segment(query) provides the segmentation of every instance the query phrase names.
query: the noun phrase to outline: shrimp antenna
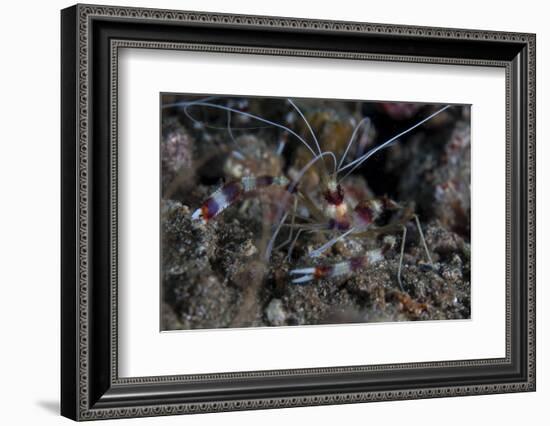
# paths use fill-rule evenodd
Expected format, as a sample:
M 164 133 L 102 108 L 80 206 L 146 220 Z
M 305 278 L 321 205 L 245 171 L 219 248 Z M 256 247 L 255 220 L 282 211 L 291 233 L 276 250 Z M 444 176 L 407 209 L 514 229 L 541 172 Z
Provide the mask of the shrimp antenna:
M 364 124 L 367 129 L 366 131 L 370 130 L 371 122 L 370 118 L 368 117 L 364 117 L 358 124 L 355 128 L 353 132 L 345 150 L 339 162 L 337 172 L 340 170 L 353 143 L 356 139 L 355 138 L 358 132 L 360 127 Z
M 300 171 L 297 176 L 292 182 L 289 186 L 289 192 L 293 192 L 296 187 L 309 168 L 313 166 L 317 161 L 325 156 L 330 156 L 333 160 L 336 168 L 337 161 L 336 157 L 334 153 L 330 151 L 325 151 L 316 156 L 309 161 Z
M 326 243 L 309 253 L 309 257 L 318 257 L 325 251 L 329 248 L 336 244 L 339 241 L 343 239 L 356 230 L 354 227 L 352 227 L 342 234 L 338 235 L 330 240 Z
M 186 109 L 191 106 L 199 106 L 208 107 L 225 111 L 236 113 L 273 126 L 284 130 L 296 137 L 300 141 L 307 147 L 314 157 L 317 155 L 308 143 L 300 136 L 295 132 L 289 128 L 283 125 L 266 119 L 247 112 L 238 110 L 233 108 L 208 102 L 200 102 L 197 101 L 186 104 L 181 102 L 180 106 L 182 106 Z
M 201 125 L 208 129 L 217 130 L 225 130 L 228 128 L 225 126 L 222 127 L 213 125 L 206 124 L 198 119 L 192 116 L 188 110 L 189 107 L 196 105 L 201 105 L 200 101 L 195 101 L 187 103 L 185 102 L 180 102 L 166 105 L 162 108 L 175 107 L 183 107 L 183 112 L 187 118 L 193 122 Z M 268 124 L 264 126 L 241 126 L 233 128 L 233 130 L 255 130 L 264 129 L 270 127 Z
M 352 167 L 340 180 L 340 181 L 346 177 L 350 174 L 355 170 L 369 158 L 376 153 L 381 150 L 389 146 L 399 138 L 404 135 L 408 133 L 442 112 L 449 108 L 452 105 L 447 105 L 434 113 L 425 118 L 411 127 L 396 135 L 380 145 L 372 149 L 360 157 L 338 170 L 338 172 L 345 170 Z
M 186 101 L 180 101 L 163 105 L 162 109 L 175 107 L 182 106 L 190 106 L 194 104 L 208 102 L 212 101 L 218 98 L 218 96 L 210 96 L 208 97 L 194 100 Z
M 232 141 L 239 150 L 242 150 L 242 148 L 235 138 L 231 127 L 231 112 L 229 111 L 227 111 L 227 128 L 228 134 L 229 134 Z
M 298 113 L 305 123 L 311 134 L 313 138 L 319 154 L 322 152 L 319 143 L 315 134 L 308 121 L 302 112 L 298 107 L 291 99 L 287 99 L 287 100 Z
M 334 161 L 335 166 L 337 162 L 334 153 L 326 151 L 328 152 L 323 152 L 311 159 L 300 171 L 297 176 L 289 185 L 287 191 L 292 194 L 296 188 L 300 181 L 308 170 L 319 160 L 326 156 L 331 156 Z M 266 248 L 265 259 L 269 260 L 275 241 L 280 230 L 289 213 L 287 211 L 281 218 L 278 223 L 270 239 Z M 280 208 L 278 214 L 282 213 Z

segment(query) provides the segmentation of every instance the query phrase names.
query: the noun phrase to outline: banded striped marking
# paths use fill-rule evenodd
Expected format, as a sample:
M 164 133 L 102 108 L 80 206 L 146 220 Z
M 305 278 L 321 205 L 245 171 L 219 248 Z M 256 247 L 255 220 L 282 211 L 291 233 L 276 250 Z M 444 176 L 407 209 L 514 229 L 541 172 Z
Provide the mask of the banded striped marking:
M 325 215 L 328 219 L 328 225 L 330 229 L 344 231 L 349 229 L 351 225 L 351 219 L 349 212 L 348 205 L 345 200 L 345 195 L 342 186 L 332 180 L 328 182 L 326 191 L 323 194 L 326 203 L 324 211 Z
M 374 199 L 369 200 L 358 203 L 354 210 L 353 215 L 354 222 L 358 225 L 357 226 L 362 228 L 370 226 L 380 216 L 384 209 L 384 205 L 381 201 Z
M 322 265 L 314 267 L 303 268 L 291 270 L 288 274 L 293 275 L 302 275 L 295 278 L 291 281 L 294 284 L 304 284 L 313 280 L 316 280 L 324 278 L 332 278 L 352 273 L 364 268 L 369 265 L 374 264 L 384 259 L 382 249 L 369 250 L 365 256 L 356 257 L 349 260 L 330 265 Z
M 259 177 L 249 176 L 243 178 L 238 181 L 233 181 L 225 185 L 213 193 L 192 215 L 192 220 L 206 223 L 218 215 L 241 198 L 245 194 L 255 190 L 274 185 L 288 188 L 289 182 L 287 178 L 283 176 L 276 177 L 268 176 L 261 176 Z

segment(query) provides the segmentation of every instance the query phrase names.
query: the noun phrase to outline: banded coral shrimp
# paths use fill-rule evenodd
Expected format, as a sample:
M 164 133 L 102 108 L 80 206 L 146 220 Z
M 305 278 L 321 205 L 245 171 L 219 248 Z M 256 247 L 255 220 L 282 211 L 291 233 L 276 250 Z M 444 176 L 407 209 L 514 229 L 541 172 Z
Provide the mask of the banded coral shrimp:
M 361 153 L 357 151 L 358 140 L 372 129 L 369 117 L 357 117 L 349 136 L 341 148 L 327 148 L 319 138 L 302 107 L 297 100 L 287 99 L 279 102 L 288 107 L 287 116 L 292 116 L 284 122 L 248 111 L 232 99 L 220 102 L 219 98 L 202 98 L 178 102 L 167 107 L 178 107 L 197 126 L 214 126 L 225 133 L 226 140 L 233 146 L 227 162 L 234 165 L 226 168 L 228 181 L 211 194 L 194 210 L 192 217 L 195 222 L 207 225 L 244 199 L 273 188 L 279 188 L 275 202 L 277 208 L 269 238 L 264 251 L 264 258 L 267 262 L 275 251 L 285 250 L 289 262 L 297 245 L 304 240 L 325 239 L 307 253 L 312 264 L 292 268 L 289 273 L 292 284 L 305 284 L 321 278 L 329 279 L 356 273 L 369 265 L 381 261 L 395 243 L 395 239 L 387 238 L 381 247 L 336 263 L 330 261 L 330 252 L 333 246 L 350 239 L 370 239 L 383 235 L 399 234 L 401 238 L 400 257 L 396 279 L 400 289 L 404 291 L 401 276 L 407 230 L 406 223 L 413 222 L 417 228 L 425 254 L 426 265 L 433 264 L 413 204 L 396 202 L 388 197 L 372 195 L 353 200 L 344 185 L 367 160 L 449 108 L 444 106 L 430 113 L 385 141 Z M 267 148 L 272 158 L 279 158 L 280 174 L 262 172 L 262 161 L 254 156 L 239 132 L 266 129 L 276 130 L 279 141 Z M 292 140 L 291 153 L 306 152 L 308 161 L 297 162 L 297 155 L 285 166 L 281 165 L 292 156 L 282 154 Z M 208 111 L 217 118 L 206 124 L 195 116 L 197 109 Z M 306 182 L 308 175 L 314 175 L 313 184 Z M 382 226 L 378 220 L 385 216 L 385 222 Z M 238 119 L 244 126 L 234 125 Z M 316 258 L 325 257 L 320 264 Z M 241 173 L 231 175 L 231 171 Z M 248 162 L 251 166 L 243 167 Z

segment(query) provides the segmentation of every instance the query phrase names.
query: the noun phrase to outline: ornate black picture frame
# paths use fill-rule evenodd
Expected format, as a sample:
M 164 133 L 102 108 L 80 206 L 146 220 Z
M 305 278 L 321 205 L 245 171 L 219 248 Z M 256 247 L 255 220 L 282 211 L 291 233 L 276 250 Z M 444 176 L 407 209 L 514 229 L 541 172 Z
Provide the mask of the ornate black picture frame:
M 252 16 L 85 5 L 76 5 L 61 11 L 62 96 L 62 276 L 61 301 L 62 337 L 61 414 L 75 420 L 84 420 L 285 407 L 529 391 L 535 391 L 535 34 L 528 34 Z M 362 366 L 329 366 L 325 368 L 172 376 L 123 378 L 118 376 L 117 279 L 117 57 L 119 48 L 181 49 L 249 54 L 280 55 L 384 61 L 502 67 L 506 73 L 506 243 L 506 354 L 505 358 Z

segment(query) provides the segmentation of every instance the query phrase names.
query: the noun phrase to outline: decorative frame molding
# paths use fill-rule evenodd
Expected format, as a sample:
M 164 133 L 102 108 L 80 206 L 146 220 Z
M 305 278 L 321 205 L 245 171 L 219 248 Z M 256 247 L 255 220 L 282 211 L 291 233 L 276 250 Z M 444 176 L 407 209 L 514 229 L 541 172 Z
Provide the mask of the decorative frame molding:
M 526 391 L 535 391 L 535 36 L 531 34 L 315 20 L 83 5 L 77 5 L 62 11 L 62 343 L 62 414 L 76 420 L 159 415 L 436 397 Z M 496 359 L 252 372 L 119 379 L 117 364 L 117 125 L 118 49 L 125 47 L 227 52 L 244 54 L 291 55 L 363 60 L 491 66 L 506 68 L 506 233 L 506 358 Z M 288 36 L 295 38 L 312 33 L 333 40 L 334 49 L 288 45 Z M 201 30 L 212 26 L 233 35 L 238 44 L 213 43 Z M 400 378 L 425 372 L 434 385 L 414 388 L 403 386 Z M 265 37 L 270 46 L 252 46 L 245 37 L 248 31 L 267 34 L 269 29 L 275 35 Z M 466 385 L 452 384 L 480 367 L 492 374 Z M 345 41 L 372 40 L 366 51 L 346 50 Z M 241 391 L 224 394 L 223 385 L 234 379 L 245 382 Z M 331 391 L 330 381 L 336 377 L 349 379 L 349 384 L 336 391 Z M 376 381 L 382 371 L 395 381 L 377 389 Z M 406 45 L 419 45 L 415 55 L 399 53 L 399 47 Z M 298 377 L 314 382 L 309 389 L 300 390 L 295 382 Z M 188 30 L 178 40 L 168 27 Z M 138 38 L 144 32 L 159 35 L 157 41 Z M 139 24 L 141 30 L 130 31 L 124 26 L 130 23 Z M 258 398 L 251 396 L 260 389 L 271 396 Z M 177 389 L 176 397 L 168 397 L 165 391 Z M 442 46 L 451 46 L 450 54 L 444 54 Z M 477 48 L 466 55 L 464 46 Z M 397 46 L 388 49 L 388 40 Z

